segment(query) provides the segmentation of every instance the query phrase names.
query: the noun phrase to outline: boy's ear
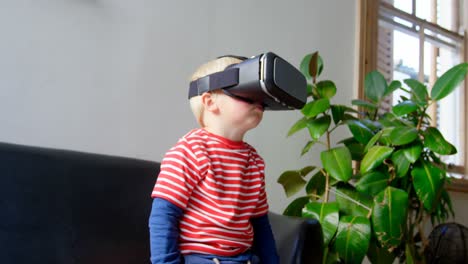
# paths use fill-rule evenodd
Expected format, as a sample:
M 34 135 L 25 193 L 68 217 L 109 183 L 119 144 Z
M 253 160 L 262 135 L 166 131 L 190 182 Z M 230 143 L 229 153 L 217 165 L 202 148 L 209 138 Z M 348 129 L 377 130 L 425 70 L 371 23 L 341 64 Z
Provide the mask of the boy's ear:
M 216 111 L 218 111 L 218 107 L 216 103 L 216 95 L 212 93 L 208 92 L 206 92 L 201 95 L 201 101 L 203 105 L 205 110 L 213 112 Z

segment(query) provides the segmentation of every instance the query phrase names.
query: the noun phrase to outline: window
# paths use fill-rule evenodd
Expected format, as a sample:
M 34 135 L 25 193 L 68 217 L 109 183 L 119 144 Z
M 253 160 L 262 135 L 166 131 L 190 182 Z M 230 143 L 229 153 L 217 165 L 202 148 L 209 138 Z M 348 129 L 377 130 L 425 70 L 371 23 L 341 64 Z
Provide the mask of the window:
M 415 78 L 431 87 L 440 74 L 462 61 L 467 61 L 466 26 L 468 22 L 462 19 L 467 16 L 462 12 L 467 9 L 468 0 L 360 0 L 361 22 L 361 27 L 360 84 L 362 84 L 365 74 L 375 69 L 379 70 L 389 80 L 403 80 L 409 78 Z M 454 179 L 453 189 L 468 191 L 468 177 L 466 169 L 468 162 L 468 132 L 466 119 L 468 86 L 466 82 L 449 96 L 445 98 L 430 110 L 430 114 L 434 123 L 448 140 L 457 147 L 458 151 L 456 155 L 444 157 L 446 163 L 450 164 L 450 170 Z M 387 104 L 395 104 L 400 95 L 395 93 L 392 97 L 387 99 Z M 363 97 L 363 91 L 359 91 L 359 96 Z

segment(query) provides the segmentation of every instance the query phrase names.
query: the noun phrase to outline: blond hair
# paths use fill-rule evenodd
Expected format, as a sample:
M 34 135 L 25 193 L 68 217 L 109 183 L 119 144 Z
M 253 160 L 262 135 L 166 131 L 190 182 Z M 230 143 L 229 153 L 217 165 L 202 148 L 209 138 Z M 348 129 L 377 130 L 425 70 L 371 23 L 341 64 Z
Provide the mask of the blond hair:
M 228 66 L 239 63 L 242 61 L 236 58 L 230 57 L 223 57 L 208 62 L 200 66 L 191 76 L 190 81 L 194 81 L 198 79 L 214 73 L 224 71 Z M 190 103 L 191 109 L 196 119 L 200 126 L 204 127 L 203 116 L 204 108 L 203 110 L 203 105 L 201 100 L 201 96 L 195 96 L 190 99 Z

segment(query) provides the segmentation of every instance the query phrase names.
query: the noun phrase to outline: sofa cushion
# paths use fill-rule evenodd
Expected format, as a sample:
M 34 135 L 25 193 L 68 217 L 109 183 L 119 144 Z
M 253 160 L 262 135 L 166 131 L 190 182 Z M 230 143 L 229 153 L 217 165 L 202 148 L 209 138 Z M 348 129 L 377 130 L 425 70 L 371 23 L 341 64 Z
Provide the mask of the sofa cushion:
M 155 162 L 113 156 L 0 143 L 0 228 L 0 263 L 149 263 L 149 248 L 148 219 L 152 200 L 150 195 L 159 170 L 159 164 Z

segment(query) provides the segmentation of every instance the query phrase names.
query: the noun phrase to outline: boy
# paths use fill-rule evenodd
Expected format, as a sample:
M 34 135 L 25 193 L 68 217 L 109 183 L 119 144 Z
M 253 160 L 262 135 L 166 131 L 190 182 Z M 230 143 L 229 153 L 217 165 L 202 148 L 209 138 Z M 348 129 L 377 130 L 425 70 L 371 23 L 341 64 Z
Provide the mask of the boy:
M 256 127 L 262 119 L 264 110 L 261 104 L 242 101 L 224 93 L 220 88 L 191 98 L 190 103 L 193 112 L 201 128 L 192 130 L 179 140 L 177 144 L 166 153 L 161 165 L 161 170 L 152 193 L 154 200 L 149 222 L 151 246 L 151 260 L 153 264 L 161 263 L 188 264 L 219 263 L 223 264 L 258 263 L 273 264 L 280 263 L 267 214 L 268 208 L 264 178 L 264 163 L 253 147 L 243 141 L 246 132 Z M 220 57 L 203 65 L 191 76 L 193 81 L 213 73 L 223 71 L 227 66 L 242 62 L 238 57 Z

